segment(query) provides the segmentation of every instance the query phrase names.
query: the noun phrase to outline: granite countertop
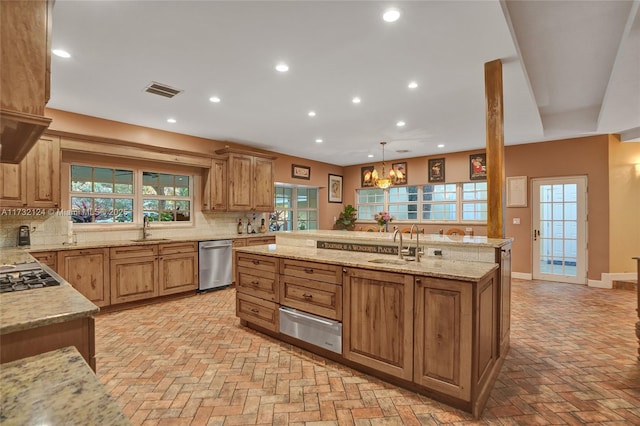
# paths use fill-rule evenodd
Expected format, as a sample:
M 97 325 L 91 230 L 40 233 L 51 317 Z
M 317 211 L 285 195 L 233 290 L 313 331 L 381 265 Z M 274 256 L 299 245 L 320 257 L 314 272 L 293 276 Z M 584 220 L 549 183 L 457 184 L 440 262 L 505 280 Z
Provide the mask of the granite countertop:
M 498 268 L 497 264 L 493 263 L 437 259 L 430 257 L 423 257 L 418 264 L 414 261 L 398 262 L 399 258 L 393 255 L 372 253 L 350 252 L 338 250 L 331 250 L 274 244 L 234 248 L 235 251 L 287 258 L 298 260 L 336 264 L 344 266 L 403 273 L 415 275 L 459 280 L 463 281 L 478 282 L 487 274 Z M 391 263 L 374 263 L 370 260 L 379 260 L 388 261 Z
M 0 335 L 86 317 L 92 316 L 99 312 L 99 308 L 77 291 L 67 282 L 42 264 L 42 267 L 61 281 L 61 285 L 57 286 L 23 291 L 4 293 L 0 293 Z M 0 266 L 16 262 L 34 261 L 35 259 L 20 249 L 3 249 L 0 253 Z
M 10 425 L 26 425 L 43 424 L 62 425 L 81 424 L 104 425 L 127 425 L 131 424 L 117 404 L 108 394 L 103 386 L 77 350 L 73 346 L 3 364 L 0 370 L 0 423 Z
M 93 241 L 74 244 L 63 243 L 55 244 L 45 244 L 33 245 L 23 248 L 27 252 L 56 251 L 69 250 L 112 247 L 138 245 L 147 245 L 173 243 L 207 241 L 233 239 L 242 239 L 264 237 L 272 237 L 276 235 L 275 231 L 266 233 L 244 234 L 231 233 L 229 234 L 218 234 L 200 235 L 196 237 L 173 237 L 161 238 L 151 237 L 145 241 L 141 241 L 137 239 L 114 240 L 102 241 Z
M 329 230 L 304 230 L 302 231 L 282 231 L 277 234 L 285 238 L 309 239 L 318 240 L 329 240 L 335 242 L 357 242 L 387 243 L 394 246 L 392 240 L 393 236 L 393 232 L 373 232 L 351 231 Z M 432 234 L 420 234 L 420 244 L 433 244 L 442 245 L 488 247 L 498 248 L 503 246 L 512 242 L 514 238 L 495 239 L 484 236 L 460 236 Z

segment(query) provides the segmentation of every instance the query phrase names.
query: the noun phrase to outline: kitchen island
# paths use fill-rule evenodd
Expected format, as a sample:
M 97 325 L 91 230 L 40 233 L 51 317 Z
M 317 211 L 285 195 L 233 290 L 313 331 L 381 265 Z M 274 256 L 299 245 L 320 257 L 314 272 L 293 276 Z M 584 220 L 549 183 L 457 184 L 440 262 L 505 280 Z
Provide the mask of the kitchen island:
M 61 284 L 58 286 L 4 293 L 0 293 L 0 337 L 2 341 L 0 348 L 0 363 L 5 363 L 68 346 L 75 346 L 88 364 L 95 370 L 94 315 L 99 312 L 99 308 L 79 293 L 67 282 L 42 264 L 43 269 L 56 276 Z M 26 262 L 33 262 L 36 260 L 23 250 L 6 248 L 0 253 L 0 266 Z
M 238 267 L 237 298 L 237 313 L 243 324 L 269 335 L 441 401 L 480 416 L 508 350 L 510 288 L 505 282 L 507 263 L 456 259 L 453 253 L 458 250 L 458 256 L 480 256 L 486 247 L 492 258 L 511 244 L 511 240 L 459 241 L 447 241 L 448 256 L 426 256 L 418 262 L 402 260 L 392 254 L 399 247 L 391 241 L 390 234 L 351 232 L 315 231 L 277 235 L 277 244 L 235 249 L 235 256 Z M 293 336 L 283 331 L 281 319 L 292 308 L 298 314 L 311 314 L 341 330 L 341 347 L 312 344 L 303 336 Z

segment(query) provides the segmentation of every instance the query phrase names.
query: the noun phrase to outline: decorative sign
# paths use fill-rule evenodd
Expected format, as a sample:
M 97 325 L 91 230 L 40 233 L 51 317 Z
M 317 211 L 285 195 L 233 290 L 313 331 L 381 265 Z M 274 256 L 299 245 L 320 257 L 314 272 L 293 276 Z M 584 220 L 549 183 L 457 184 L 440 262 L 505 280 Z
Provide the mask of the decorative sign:
M 317 248 L 359 252 L 397 255 L 398 251 L 397 246 L 385 246 L 373 244 L 345 243 L 341 242 L 317 241 Z

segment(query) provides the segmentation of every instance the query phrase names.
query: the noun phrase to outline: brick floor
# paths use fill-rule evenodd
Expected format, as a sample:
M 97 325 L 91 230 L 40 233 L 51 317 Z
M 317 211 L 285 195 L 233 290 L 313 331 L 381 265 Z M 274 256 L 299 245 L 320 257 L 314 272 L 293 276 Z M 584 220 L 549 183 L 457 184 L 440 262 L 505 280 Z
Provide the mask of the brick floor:
M 498 425 L 589 424 L 640 425 L 640 363 L 636 359 L 635 320 L 635 293 L 627 290 L 607 290 L 567 284 L 513 280 L 511 349 L 481 418 L 476 420 L 466 413 L 241 327 L 235 315 L 235 289 L 227 289 L 169 302 L 99 316 L 96 321 L 97 371 L 101 381 L 134 424 L 147 425 L 251 425 L 256 424 L 325 426 L 330 425 L 381 425 L 494 424 Z

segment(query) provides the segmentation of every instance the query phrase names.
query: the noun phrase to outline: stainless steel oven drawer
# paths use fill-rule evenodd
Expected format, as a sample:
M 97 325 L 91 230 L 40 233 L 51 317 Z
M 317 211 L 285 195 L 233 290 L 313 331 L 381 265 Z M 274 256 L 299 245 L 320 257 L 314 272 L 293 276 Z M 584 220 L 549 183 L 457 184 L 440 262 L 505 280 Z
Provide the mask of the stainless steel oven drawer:
M 280 307 L 280 332 L 293 337 L 323 348 L 337 353 L 342 354 L 342 323 L 314 315 L 291 308 L 287 307 Z

